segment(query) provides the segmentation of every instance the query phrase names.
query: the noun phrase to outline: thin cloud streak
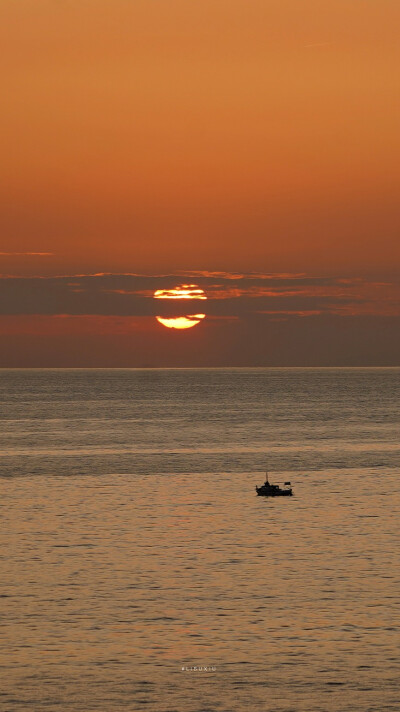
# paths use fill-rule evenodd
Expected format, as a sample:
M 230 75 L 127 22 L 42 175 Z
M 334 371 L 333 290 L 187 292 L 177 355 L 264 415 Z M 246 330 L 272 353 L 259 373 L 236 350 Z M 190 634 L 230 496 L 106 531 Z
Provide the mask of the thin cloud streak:
M 7 257 L 15 257 L 34 256 L 45 257 L 50 256 L 54 256 L 55 253 L 51 252 L 36 252 L 30 251 L 32 252 L 0 252 L 0 256 Z

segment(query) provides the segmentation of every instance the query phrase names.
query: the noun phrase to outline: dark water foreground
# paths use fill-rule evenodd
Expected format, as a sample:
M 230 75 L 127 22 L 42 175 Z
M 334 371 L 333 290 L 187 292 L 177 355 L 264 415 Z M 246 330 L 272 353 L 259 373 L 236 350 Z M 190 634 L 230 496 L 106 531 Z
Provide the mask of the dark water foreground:
M 163 712 L 226 712 L 248 710 L 280 712 L 398 711 L 400 579 L 397 554 L 400 506 L 398 474 L 400 370 L 259 370 L 146 371 L 0 371 L 1 415 L 1 596 L 0 708 L 9 711 L 111 712 L 145 709 Z M 294 484 L 295 498 L 268 500 L 255 496 L 254 485 L 262 482 L 265 461 Z

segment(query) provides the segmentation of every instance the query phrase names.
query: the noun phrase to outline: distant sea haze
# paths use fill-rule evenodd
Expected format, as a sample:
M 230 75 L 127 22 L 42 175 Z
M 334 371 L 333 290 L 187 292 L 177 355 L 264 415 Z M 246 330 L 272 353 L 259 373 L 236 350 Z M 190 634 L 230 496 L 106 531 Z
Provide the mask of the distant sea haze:
M 324 471 L 328 468 L 343 469 L 397 467 L 400 448 L 398 440 L 400 369 L 233 369 L 7 370 L 0 371 L 1 420 L 1 476 L 40 476 L 121 474 L 142 475 L 209 473 L 217 477 L 221 473 L 245 473 L 269 468 L 285 471 Z
M 398 480 L 400 397 L 400 369 L 257 369 L 0 370 L 0 478 L 3 525 L 0 593 L 3 611 L 1 663 L 3 704 L 14 712 L 57 710 L 80 712 L 146 708 L 160 712 L 212 710 L 273 710 L 277 712 L 356 712 L 398 710 L 398 592 L 400 585 L 396 544 L 400 507 Z M 295 497 L 271 500 L 256 496 L 255 487 L 263 482 L 268 468 L 270 482 L 291 481 Z

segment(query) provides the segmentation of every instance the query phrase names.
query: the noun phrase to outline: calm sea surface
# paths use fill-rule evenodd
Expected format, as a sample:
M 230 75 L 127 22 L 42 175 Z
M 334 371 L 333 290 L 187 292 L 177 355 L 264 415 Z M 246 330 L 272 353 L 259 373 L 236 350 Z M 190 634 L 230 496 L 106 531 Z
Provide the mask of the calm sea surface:
M 0 370 L 1 599 L 0 708 L 6 711 L 115 712 L 146 709 L 152 712 L 378 712 L 399 710 L 399 660 L 400 578 L 398 561 L 400 508 L 399 464 L 400 369 L 256 369 L 154 370 Z M 255 484 L 262 484 L 267 465 L 273 482 L 292 481 L 295 497 L 271 500 L 255 496 Z

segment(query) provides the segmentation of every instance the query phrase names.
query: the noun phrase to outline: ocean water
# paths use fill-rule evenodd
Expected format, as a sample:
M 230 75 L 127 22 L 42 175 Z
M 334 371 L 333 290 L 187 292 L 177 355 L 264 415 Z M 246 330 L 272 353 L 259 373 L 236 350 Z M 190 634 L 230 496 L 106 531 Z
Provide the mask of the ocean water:
M 0 709 L 6 711 L 115 712 L 146 709 L 152 712 L 378 712 L 399 710 L 399 665 L 400 579 L 398 559 L 400 500 L 399 477 L 400 369 L 23 370 L 0 370 L 1 578 Z M 255 495 L 255 485 L 264 482 L 266 466 L 272 482 L 292 481 L 295 497 L 269 500 Z

